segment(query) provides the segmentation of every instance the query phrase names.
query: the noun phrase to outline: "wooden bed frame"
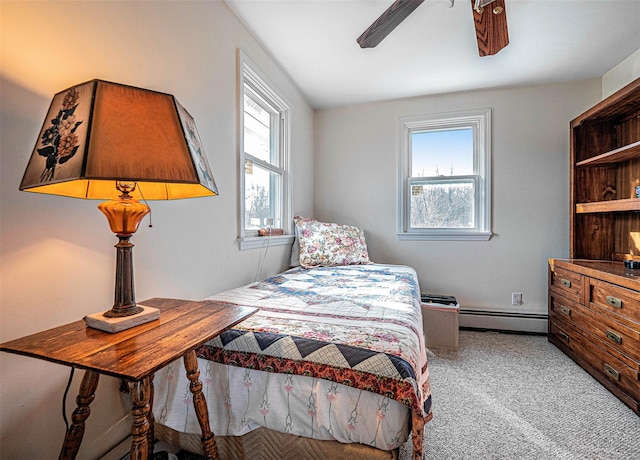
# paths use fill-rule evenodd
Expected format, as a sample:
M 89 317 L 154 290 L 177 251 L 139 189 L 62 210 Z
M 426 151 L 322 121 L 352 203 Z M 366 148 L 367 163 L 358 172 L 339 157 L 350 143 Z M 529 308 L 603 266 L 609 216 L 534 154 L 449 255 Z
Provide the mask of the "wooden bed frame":
M 392 451 L 385 451 L 361 444 L 347 444 L 329 440 L 316 440 L 299 436 L 283 433 L 261 427 L 242 436 L 215 436 L 218 451 L 220 460 L 317 460 L 397 460 L 399 455 L 399 448 Z M 155 427 L 155 435 L 157 439 L 197 454 L 203 455 L 202 443 L 199 435 L 179 432 L 156 422 Z

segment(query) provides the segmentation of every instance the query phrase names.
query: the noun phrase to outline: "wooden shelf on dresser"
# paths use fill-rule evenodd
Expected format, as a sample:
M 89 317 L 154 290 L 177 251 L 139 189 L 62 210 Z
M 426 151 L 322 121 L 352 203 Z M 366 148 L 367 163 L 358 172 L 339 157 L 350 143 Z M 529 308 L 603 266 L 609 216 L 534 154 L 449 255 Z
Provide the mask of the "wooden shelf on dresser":
M 621 162 L 637 158 L 640 154 L 640 141 L 638 141 L 599 155 L 577 162 L 576 166 L 580 167 L 585 166 L 593 166 L 609 164 Z
M 576 213 L 579 214 L 590 213 L 613 212 L 636 211 L 640 211 L 640 199 L 636 198 L 629 199 L 622 199 L 585 203 L 576 203 Z
M 627 162 L 640 158 L 640 140 L 613 150 L 575 163 L 576 168 L 610 165 L 618 163 Z M 580 203 L 576 203 L 575 208 L 576 214 L 612 212 L 640 211 L 640 199 L 635 197 L 631 198 L 626 198 L 592 202 Z M 640 185 L 640 176 L 637 183 Z
M 625 258 L 640 258 L 640 246 L 637 241 L 637 234 L 640 229 L 640 198 L 636 197 L 635 187 L 640 185 L 640 82 L 639 78 L 577 117 L 570 122 L 570 246 L 569 257 L 577 259 L 608 260 L 618 254 Z
M 549 259 L 549 341 L 557 346 L 636 413 L 640 415 L 640 270 L 631 271 L 625 268 L 623 262 L 613 261 L 571 260 Z

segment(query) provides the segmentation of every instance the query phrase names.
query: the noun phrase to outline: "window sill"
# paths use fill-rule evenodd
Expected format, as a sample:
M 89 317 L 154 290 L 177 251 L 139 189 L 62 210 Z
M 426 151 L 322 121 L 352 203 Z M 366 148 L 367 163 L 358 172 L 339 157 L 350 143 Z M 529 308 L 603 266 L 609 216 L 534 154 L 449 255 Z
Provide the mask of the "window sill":
M 486 241 L 490 240 L 492 236 L 491 232 L 476 231 L 470 232 L 459 232 L 445 231 L 439 232 L 435 231 L 433 232 L 408 232 L 398 233 L 397 236 L 398 240 L 403 241 Z
M 275 246 L 289 245 L 293 243 L 294 235 L 279 235 L 281 236 L 252 237 L 238 238 L 238 242 L 240 250 L 245 250 L 265 248 Z

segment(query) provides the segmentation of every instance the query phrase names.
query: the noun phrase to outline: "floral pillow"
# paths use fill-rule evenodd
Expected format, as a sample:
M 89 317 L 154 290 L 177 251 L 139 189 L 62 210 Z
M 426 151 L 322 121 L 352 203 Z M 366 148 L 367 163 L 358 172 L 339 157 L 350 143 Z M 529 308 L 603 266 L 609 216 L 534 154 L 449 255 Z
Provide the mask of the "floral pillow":
M 330 266 L 360 264 L 370 264 L 364 233 L 361 228 L 333 223 L 324 223 L 312 219 L 296 216 L 294 220 L 298 236 L 300 248 L 300 263 L 304 268 L 315 266 Z

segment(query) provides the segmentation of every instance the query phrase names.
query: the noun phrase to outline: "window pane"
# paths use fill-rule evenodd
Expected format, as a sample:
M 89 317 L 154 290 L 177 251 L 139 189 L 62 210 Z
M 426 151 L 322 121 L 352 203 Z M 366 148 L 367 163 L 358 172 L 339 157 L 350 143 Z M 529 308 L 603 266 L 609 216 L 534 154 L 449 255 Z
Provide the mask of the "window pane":
M 253 99 L 248 95 L 245 94 L 244 103 L 244 151 L 249 154 L 261 160 L 271 163 L 271 114 Z
M 281 227 L 281 211 L 280 207 L 281 197 L 281 176 L 275 173 L 264 169 L 249 161 L 245 166 L 245 228 L 254 230 L 265 227 L 270 224 L 273 227 Z
M 464 182 L 445 182 L 441 183 L 415 182 L 411 185 L 411 207 L 410 224 L 412 228 L 474 228 L 474 182 L 469 180 Z
M 458 129 L 421 131 L 411 133 L 411 177 L 458 176 L 474 174 L 473 141 L 473 128 L 468 128 Z

